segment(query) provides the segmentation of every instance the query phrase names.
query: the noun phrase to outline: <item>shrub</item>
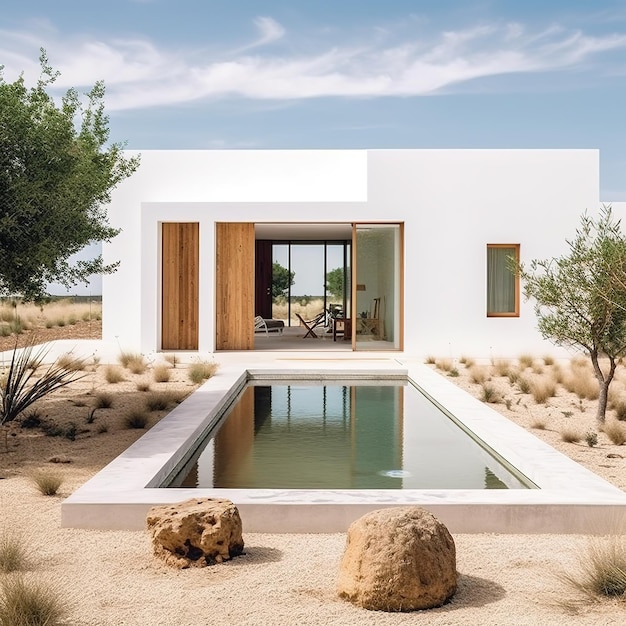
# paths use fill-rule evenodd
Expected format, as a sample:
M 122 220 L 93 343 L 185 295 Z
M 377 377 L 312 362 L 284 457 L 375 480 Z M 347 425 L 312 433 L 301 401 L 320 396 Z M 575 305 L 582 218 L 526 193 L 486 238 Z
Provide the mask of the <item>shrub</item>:
M 141 429 L 145 428 L 148 423 L 149 419 L 148 415 L 145 411 L 137 410 L 133 410 L 124 415 L 124 424 L 126 428 L 133 429 Z
M 545 420 L 541 418 L 534 418 L 530 425 L 533 429 L 541 430 L 545 430 L 547 428 L 547 424 Z
M 0 572 L 7 573 L 26 570 L 28 566 L 28 552 L 22 535 L 14 531 L 4 530 L 0 532 Z
M 155 382 L 159 383 L 168 382 L 171 377 L 170 367 L 163 365 L 156 365 L 153 370 L 153 378 Z
M 550 366 L 554 365 L 555 361 L 554 357 L 550 355 L 546 355 L 543 357 L 543 361 L 546 366 Z
M 43 469 L 32 473 L 31 478 L 38 490 L 42 495 L 51 496 L 56 494 L 63 482 L 62 476 L 56 472 L 51 470 Z
M 489 373 L 486 367 L 478 365 L 473 365 L 469 368 L 468 373 L 471 381 L 476 384 L 482 384 L 486 382 L 489 377 Z
M 54 587 L 31 580 L 27 580 L 20 576 L 5 577 L 0 584 L 0 626 L 57 626 L 64 623 L 64 619 L 67 614 L 67 608 L 60 595 L 59 591 Z
M 570 443 L 576 443 L 580 441 L 581 437 L 580 433 L 575 430 L 571 428 L 565 428 L 561 433 L 561 438 L 563 442 Z
M 188 377 L 191 382 L 195 384 L 199 384 L 213 376 L 218 368 L 217 363 L 213 362 L 200 361 L 196 363 L 191 364 L 188 371 Z
M 626 544 L 623 536 L 612 535 L 605 537 L 596 537 L 589 539 L 587 549 L 579 555 L 579 571 L 574 573 L 567 572 L 560 575 L 560 578 L 577 590 L 588 596 L 598 596 L 621 597 L 626 593 Z
M 107 409 L 113 407 L 113 395 L 106 393 L 99 393 L 95 396 L 94 405 L 94 409 Z
M 617 421 L 613 420 L 607 420 L 603 426 L 603 431 L 607 436 L 612 443 L 616 445 L 623 445 L 626 441 L 626 429 L 623 424 Z
M 448 376 L 453 377 L 457 377 L 459 376 L 459 372 L 457 368 L 453 367 L 453 369 L 452 367 L 448 373 Z
M 105 379 L 109 384 L 116 384 L 125 380 L 123 375 L 119 368 L 114 366 L 107 366 L 104 373 Z
M 585 435 L 585 440 L 588 446 L 592 447 L 596 446 L 598 442 L 598 438 L 597 433 L 592 431 L 588 431 Z
M 34 373 L 42 364 L 49 350 L 45 346 L 34 352 L 34 344 L 29 344 L 21 350 L 14 349 L 10 363 L 4 374 L 0 383 L 0 426 L 15 419 L 22 412 L 36 402 L 50 393 L 84 377 L 55 363 L 50 365 L 45 372 L 36 378 Z

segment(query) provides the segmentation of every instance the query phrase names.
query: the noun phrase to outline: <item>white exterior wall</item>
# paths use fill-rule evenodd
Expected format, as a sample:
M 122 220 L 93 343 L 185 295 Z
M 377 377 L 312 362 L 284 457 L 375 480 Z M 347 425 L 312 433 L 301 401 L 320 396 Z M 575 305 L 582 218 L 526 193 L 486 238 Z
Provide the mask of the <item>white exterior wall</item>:
M 163 221 L 198 221 L 200 225 L 200 352 L 214 351 L 214 222 L 404 222 L 404 352 L 418 356 L 517 356 L 522 352 L 556 352 L 536 332 L 532 304 L 522 301 L 520 318 L 486 318 L 486 244 L 491 243 L 521 243 L 521 261 L 563 254 L 584 210 L 595 213 L 599 204 L 599 154 L 594 150 L 356 150 L 346 151 L 143 151 L 140 169 L 114 192 L 109 210 L 110 223 L 124 231 L 103 249 L 106 263 L 121 259 L 119 272 L 103 278 L 103 339 L 118 342 L 121 349 L 157 351 L 160 333 L 159 223 Z

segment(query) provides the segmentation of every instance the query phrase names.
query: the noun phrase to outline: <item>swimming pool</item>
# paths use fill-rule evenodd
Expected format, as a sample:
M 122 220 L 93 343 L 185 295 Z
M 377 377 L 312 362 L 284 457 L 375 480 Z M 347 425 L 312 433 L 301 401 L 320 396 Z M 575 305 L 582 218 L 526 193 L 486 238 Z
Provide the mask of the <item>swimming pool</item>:
M 412 384 L 392 381 L 365 384 L 294 381 L 270 385 L 261 381 L 254 381 L 248 384 L 182 470 L 168 486 L 172 487 L 252 489 L 527 489 L 531 484 L 482 446 Z
M 414 505 L 425 507 L 445 524 L 451 532 L 558 533 L 615 532 L 615 520 L 626 513 L 626 494 L 500 415 L 415 359 L 402 360 L 397 356 L 357 359 L 329 359 L 287 354 L 251 363 L 249 354 L 222 355 L 220 371 L 136 442 L 67 498 L 61 505 L 61 525 L 65 527 L 139 530 L 145 528 L 146 513 L 151 506 L 201 497 L 223 497 L 232 500 L 240 511 L 246 532 L 344 532 L 355 519 L 368 512 L 383 507 Z M 190 459 L 199 444 L 248 381 L 287 381 L 295 379 L 311 381 L 348 380 L 360 382 L 391 379 L 414 383 L 459 422 L 461 426 L 536 485 L 537 489 L 256 489 L 162 488 L 169 478 Z

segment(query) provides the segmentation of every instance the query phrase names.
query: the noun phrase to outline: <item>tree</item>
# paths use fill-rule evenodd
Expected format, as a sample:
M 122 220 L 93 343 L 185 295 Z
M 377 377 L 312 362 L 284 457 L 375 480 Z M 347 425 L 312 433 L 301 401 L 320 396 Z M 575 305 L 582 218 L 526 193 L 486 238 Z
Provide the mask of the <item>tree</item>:
M 338 267 L 326 273 L 326 289 L 331 295 L 337 298 L 343 298 L 344 294 L 344 270 L 342 267 Z
M 626 240 L 622 234 L 619 221 L 614 221 L 610 207 L 603 207 L 598 219 L 594 220 L 585 214 L 572 242 L 568 241 L 569 254 L 549 260 L 532 260 L 529 272 L 521 264 L 518 269 L 524 282 L 524 296 L 535 300 L 535 310 L 538 320 L 538 328 L 543 337 L 560 346 L 571 347 L 584 350 L 590 358 L 600 388 L 596 418 L 604 423 L 609 389 L 619 358 L 626 354 Z M 600 361 L 605 357 L 608 361 L 608 368 L 601 368 Z
M 274 299 L 280 296 L 284 296 L 288 290 L 295 282 L 295 272 L 291 272 L 277 262 L 274 262 L 272 268 L 272 298 Z
M 106 145 L 109 138 L 108 119 L 104 113 L 104 84 L 98 81 L 89 92 L 84 104 L 75 89 L 69 89 L 57 105 L 47 90 L 60 75 L 50 67 L 43 48 L 40 55 L 41 73 L 36 86 L 28 89 L 22 75 L 13 83 L 5 82 L 0 68 L 0 293 L 20 295 L 29 300 L 43 298 L 48 282 L 59 282 L 67 287 L 86 281 L 94 273 L 113 273 L 119 263 L 104 265 L 101 255 L 91 260 L 69 261 L 70 257 L 91 243 L 111 240 L 119 231 L 109 226 L 103 205 L 110 200 L 110 191 L 138 168 L 139 158 L 125 159 L 122 153 L 123 145 L 118 143 Z

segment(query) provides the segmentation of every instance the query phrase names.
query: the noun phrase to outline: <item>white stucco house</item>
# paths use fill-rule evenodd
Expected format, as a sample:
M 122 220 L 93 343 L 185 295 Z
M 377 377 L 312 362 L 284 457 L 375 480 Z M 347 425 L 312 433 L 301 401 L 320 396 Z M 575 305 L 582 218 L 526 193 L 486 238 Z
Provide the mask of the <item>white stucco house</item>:
M 103 339 L 142 352 L 184 350 L 207 352 L 254 349 L 253 317 L 271 317 L 271 267 L 278 246 L 290 253 L 298 246 L 315 245 L 325 252 L 320 263 L 320 284 L 331 267 L 326 261 L 329 249 L 343 257 L 346 291 L 342 302 L 353 342 L 341 342 L 341 350 L 386 350 L 421 355 L 517 356 L 523 352 L 544 353 L 552 348 L 538 335 L 532 304 L 523 300 L 517 280 L 506 267 L 510 254 L 524 261 L 563 254 L 584 210 L 594 213 L 600 207 L 598 150 L 418 150 L 182 151 L 143 151 L 139 170 L 114 191 L 108 211 L 111 225 L 123 230 L 103 251 L 106 262 L 121 261 L 118 272 L 103 278 Z

